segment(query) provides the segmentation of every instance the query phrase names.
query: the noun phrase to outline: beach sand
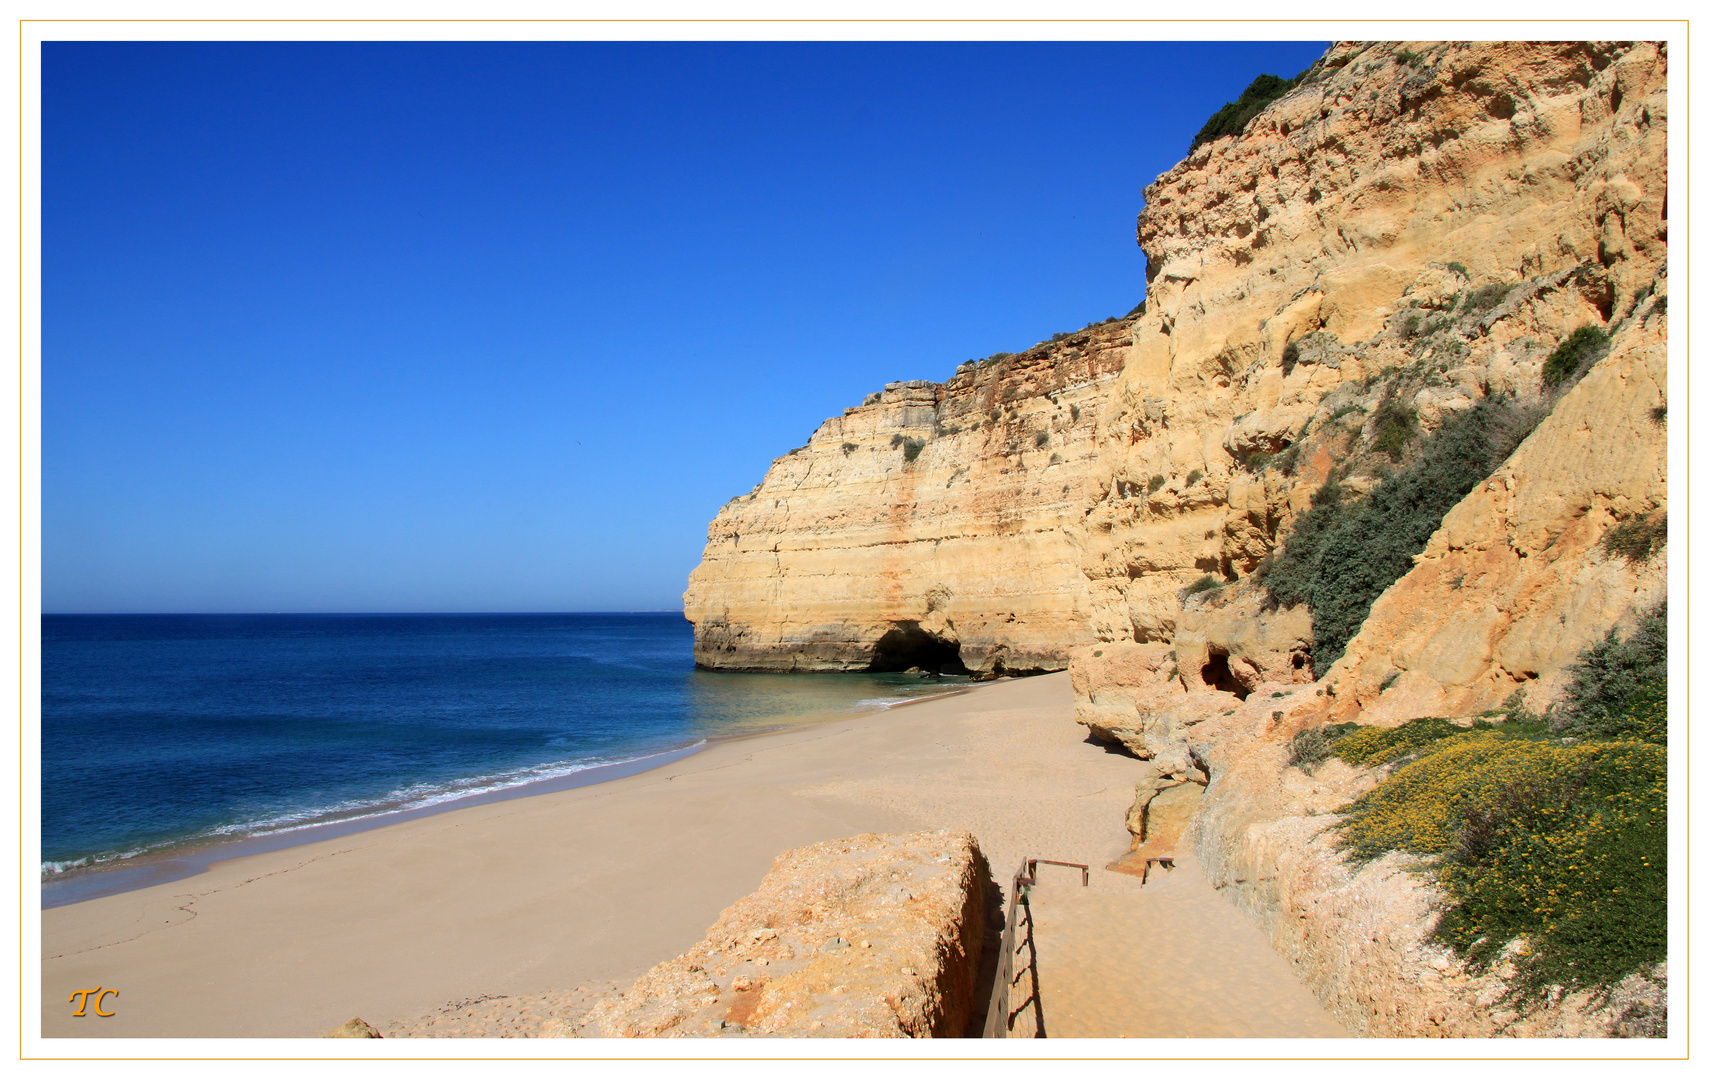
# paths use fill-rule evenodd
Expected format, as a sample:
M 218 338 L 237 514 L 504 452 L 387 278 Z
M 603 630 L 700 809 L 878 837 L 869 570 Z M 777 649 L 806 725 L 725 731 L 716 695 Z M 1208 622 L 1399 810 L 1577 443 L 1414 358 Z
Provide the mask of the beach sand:
M 870 831 L 959 828 L 974 832 L 1003 883 L 1026 855 L 1091 864 L 1096 893 L 1131 893 L 1139 883 L 1100 868 L 1128 848 L 1123 822 L 1137 771 L 1133 761 L 1090 743 L 1075 722 L 1067 674 L 1000 682 L 870 715 L 718 745 L 655 770 L 608 783 L 457 810 L 335 839 L 229 860 L 194 878 L 43 911 L 42 1032 L 47 1037 L 317 1037 L 358 1015 L 383 1032 L 422 1034 L 428 1018 L 445 1034 L 533 1030 L 540 1002 L 570 1010 L 694 945 L 726 906 L 755 888 L 779 852 L 800 845 Z M 111 1017 L 73 1016 L 67 996 L 97 986 L 119 990 L 104 1000 Z

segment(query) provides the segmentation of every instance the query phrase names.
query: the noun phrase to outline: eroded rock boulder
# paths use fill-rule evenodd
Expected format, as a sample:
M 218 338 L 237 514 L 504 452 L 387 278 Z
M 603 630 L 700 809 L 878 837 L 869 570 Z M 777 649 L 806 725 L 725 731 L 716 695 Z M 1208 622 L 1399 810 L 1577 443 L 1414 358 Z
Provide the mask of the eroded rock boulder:
M 683 955 L 655 966 L 620 996 L 600 1001 L 583 1020 L 585 1034 L 618 1037 L 781 1036 L 800 1037 L 961 1037 L 976 1012 L 975 992 L 986 922 L 990 870 L 971 833 L 947 830 L 893 835 L 866 834 L 803 847 L 780 855 L 758 889 L 726 910 L 701 943 Z

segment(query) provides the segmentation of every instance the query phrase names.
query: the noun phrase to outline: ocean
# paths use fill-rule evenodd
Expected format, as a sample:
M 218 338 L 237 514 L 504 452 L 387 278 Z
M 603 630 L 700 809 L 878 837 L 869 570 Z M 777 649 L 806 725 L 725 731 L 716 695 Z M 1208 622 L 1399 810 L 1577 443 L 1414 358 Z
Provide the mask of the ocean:
M 194 862 L 174 857 L 204 849 L 233 853 L 235 841 L 274 847 L 456 805 L 538 791 L 640 770 L 716 739 L 804 724 L 957 688 L 965 679 L 928 680 L 901 674 L 774 675 L 707 672 L 693 667 L 691 625 L 677 613 L 474 615 L 45 615 L 42 620 L 42 871 L 44 903 L 64 903 L 194 872 Z

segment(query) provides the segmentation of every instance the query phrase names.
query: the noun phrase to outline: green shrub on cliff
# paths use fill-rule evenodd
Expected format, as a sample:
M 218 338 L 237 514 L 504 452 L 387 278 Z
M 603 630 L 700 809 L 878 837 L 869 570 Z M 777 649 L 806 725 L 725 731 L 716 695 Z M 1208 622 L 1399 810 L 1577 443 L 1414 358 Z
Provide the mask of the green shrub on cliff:
M 1393 460 L 1399 461 L 1406 447 L 1417 437 L 1418 431 L 1415 411 L 1391 401 L 1384 401 L 1376 413 L 1372 449 L 1387 455 Z
M 1666 752 L 1663 746 L 1637 740 L 1568 744 L 1491 730 L 1462 731 L 1427 742 L 1422 753 L 1347 808 L 1342 839 L 1355 858 L 1371 859 L 1393 850 L 1434 857 L 1429 871 L 1449 898 L 1434 935 L 1480 969 L 1510 954 L 1518 974 L 1513 989 L 1521 999 L 1536 997 L 1552 986 L 1604 990 L 1628 974 L 1666 959 Z M 1369 730 L 1362 728 L 1336 741 L 1336 753 Z
M 1312 507 L 1296 519 L 1279 552 L 1266 559 L 1262 580 L 1272 607 L 1306 604 L 1311 611 L 1314 637 L 1313 666 L 1321 674 L 1341 655 L 1380 594 L 1411 568 L 1413 556 L 1421 551 L 1447 511 L 1493 471 L 1536 422 L 1537 415 L 1507 399 L 1487 399 L 1447 420 L 1420 448 L 1411 464 L 1380 481 L 1363 500 L 1353 500 L 1345 489 L 1331 481 L 1312 496 Z
M 1608 353 L 1609 337 L 1601 328 L 1593 325 L 1586 325 L 1577 329 L 1555 349 L 1545 361 L 1542 370 L 1542 380 L 1546 386 L 1553 388 L 1561 385 L 1579 374 Z
M 905 462 L 911 463 L 917 459 L 925 445 L 925 441 L 906 437 L 898 433 L 893 436 L 890 444 L 892 448 L 902 448 Z
M 1285 79 L 1269 74 L 1261 74 L 1245 89 L 1237 100 L 1226 104 L 1210 117 L 1192 141 L 1189 153 L 1205 143 L 1222 137 L 1242 134 L 1249 122 L 1271 104 L 1297 86 L 1305 72 L 1291 79 Z
M 1582 651 L 1571 669 L 1572 678 L 1550 718 L 1556 729 L 1568 734 L 1595 737 L 1641 737 L 1666 745 L 1667 611 L 1666 601 L 1642 615 L 1632 633 L 1622 641 L 1611 628 L 1604 640 Z
M 1621 523 L 1605 534 L 1601 542 L 1602 548 L 1610 554 L 1619 555 L 1631 564 L 1646 564 L 1653 554 L 1667 541 L 1667 519 L 1665 512 L 1650 515 L 1632 517 Z

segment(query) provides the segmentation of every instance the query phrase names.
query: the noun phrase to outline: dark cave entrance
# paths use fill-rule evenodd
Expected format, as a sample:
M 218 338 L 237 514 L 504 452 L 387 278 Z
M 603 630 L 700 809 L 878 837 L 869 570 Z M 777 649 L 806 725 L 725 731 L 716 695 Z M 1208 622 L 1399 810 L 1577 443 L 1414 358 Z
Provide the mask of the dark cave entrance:
M 915 667 L 941 674 L 967 674 L 967 669 L 961 660 L 959 644 L 944 639 L 922 629 L 917 621 L 894 621 L 891 629 L 882 636 L 875 645 L 869 670 L 875 672 L 902 671 Z
M 1250 692 L 1245 686 L 1235 679 L 1228 662 L 1228 653 L 1214 649 L 1209 652 L 1209 661 L 1201 668 L 1201 675 L 1205 684 L 1217 690 L 1232 693 L 1240 700 L 1245 700 Z

